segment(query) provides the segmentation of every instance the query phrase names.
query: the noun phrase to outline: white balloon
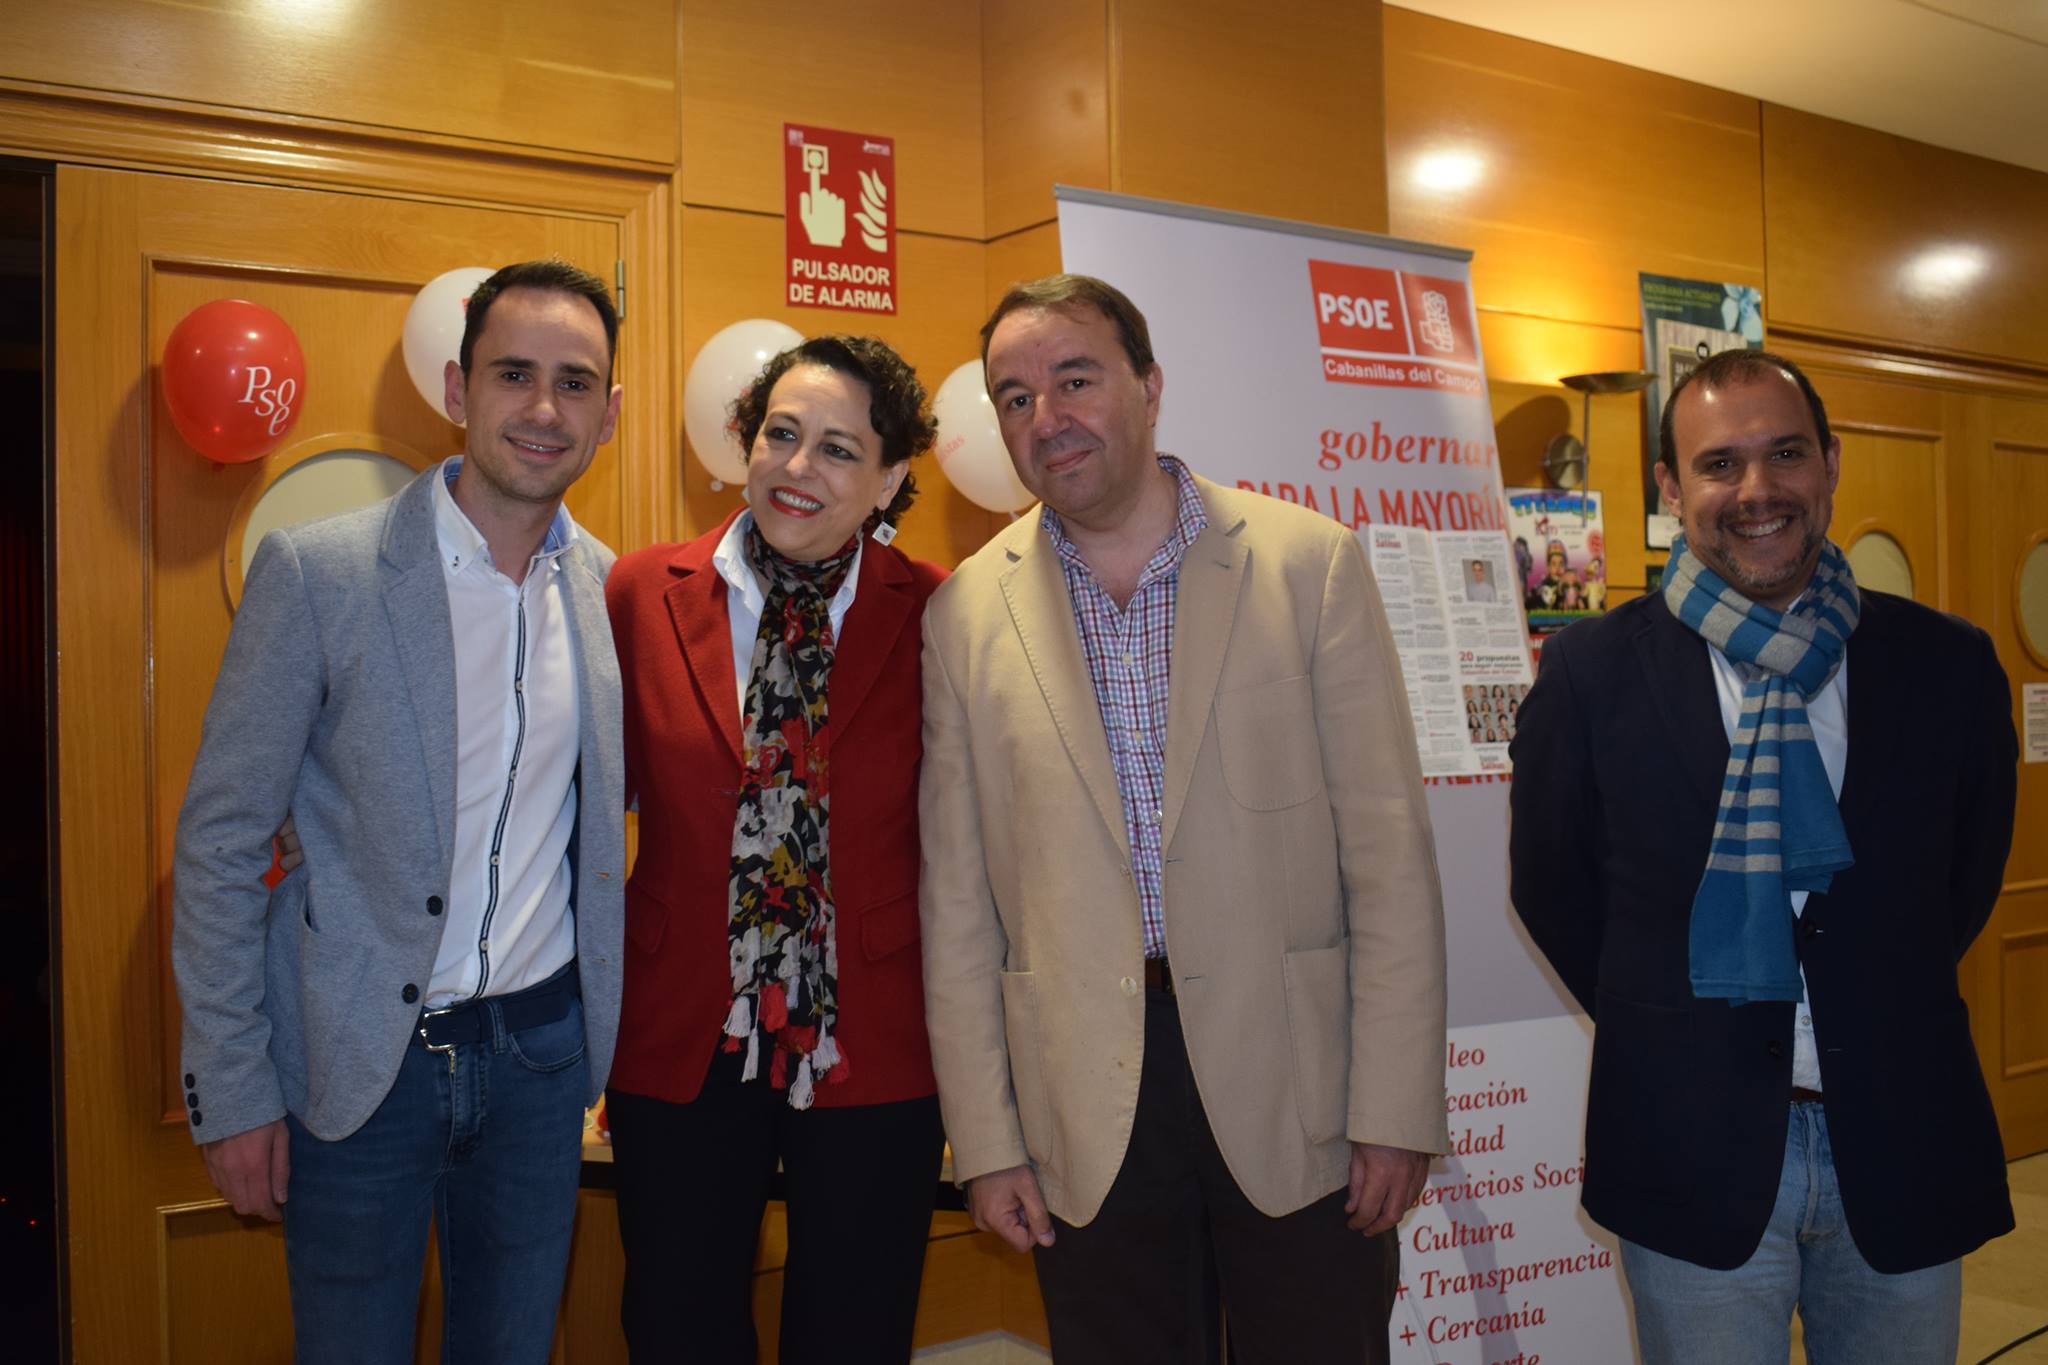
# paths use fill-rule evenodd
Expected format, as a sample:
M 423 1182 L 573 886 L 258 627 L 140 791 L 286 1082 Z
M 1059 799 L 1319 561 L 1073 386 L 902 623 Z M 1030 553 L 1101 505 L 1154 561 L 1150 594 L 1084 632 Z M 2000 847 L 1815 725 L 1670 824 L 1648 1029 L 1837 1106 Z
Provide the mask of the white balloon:
M 932 405 L 939 425 L 938 463 L 948 480 L 975 504 L 992 511 L 1016 512 L 1036 500 L 1019 479 L 1001 435 L 995 410 L 987 392 L 982 362 L 974 360 L 957 367 L 942 383 Z
M 488 267 L 462 267 L 438 275 L 419 291 L 408 311 L 402 332 L 402 353 L 408 375 L 423 399 L 436 413 L 446 417 L 444 372 L 447 362 L 458 359 L 469 297 L 494 271 Z
M 690 365 L 684 383 L 683 412 L 687 441 L 701 464 L 716 480 L 743 485 L 746 479 L 745 462 L 735 434 L 727 429 L 730 406 L 773 356 L 801 342 L 802 334 L 786 324 L 769 319 L 748 319 L 728 325 L 706 341 Z

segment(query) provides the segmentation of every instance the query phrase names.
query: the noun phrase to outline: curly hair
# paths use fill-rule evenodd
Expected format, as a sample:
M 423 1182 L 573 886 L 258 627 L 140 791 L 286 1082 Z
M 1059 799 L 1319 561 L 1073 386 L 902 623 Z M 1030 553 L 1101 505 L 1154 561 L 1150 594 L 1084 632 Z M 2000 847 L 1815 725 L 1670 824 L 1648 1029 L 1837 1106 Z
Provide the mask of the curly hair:
M 869 421 L 882 440 L 881 463 L 886 470 L 930 449 L 936 441 L 937 423 L 930 411 L 927 393 L 912 367 L 886 343 L 874 337 L 826 335 L 807 339 L 773 357 L 732 405 L 730 423 L 747 458 L 763 424 L 775 383 L 796 364 L 820 365 L 862 382 L 869 389 Z M 907 471 L 890 505 L 867 518 L 869 530 L 882 519 L 896 524 L 914 502 L 917 491 L 915 476 Z

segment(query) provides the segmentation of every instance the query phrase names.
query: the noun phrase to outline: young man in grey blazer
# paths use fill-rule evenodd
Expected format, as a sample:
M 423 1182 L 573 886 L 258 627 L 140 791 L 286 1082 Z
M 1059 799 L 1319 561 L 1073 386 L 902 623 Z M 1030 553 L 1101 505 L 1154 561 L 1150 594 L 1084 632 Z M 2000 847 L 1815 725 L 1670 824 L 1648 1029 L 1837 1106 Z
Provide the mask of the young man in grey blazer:
M 411 1361 L 429 1215 L 437 1229 L 446 1301 L 442 1361 L 542 1362 L 549 1352 L 577 1197 L 582 1111 L 602 1091 L 617 1026 L 624 865 L 619 681 L 601 588 L 613 553 L 577 528 L 560 500 L 615 429 L 622 391 L 610 381 L 618 318 L 602 280 L 555 260 L 500 269 L 471 296 L 459 360 L 446 367 L 446 411 L 467 426 L 465 451 L 368 509 L 268 534 L 252 560 L 178 826 L 173 961 L 182 1004 L 187 1121 L 214 1183 L 239 1213 L 283 1219 L 299 1361 Z M 291 814 L 305 857 L 272 891 L 262 885 L 272 832 Z

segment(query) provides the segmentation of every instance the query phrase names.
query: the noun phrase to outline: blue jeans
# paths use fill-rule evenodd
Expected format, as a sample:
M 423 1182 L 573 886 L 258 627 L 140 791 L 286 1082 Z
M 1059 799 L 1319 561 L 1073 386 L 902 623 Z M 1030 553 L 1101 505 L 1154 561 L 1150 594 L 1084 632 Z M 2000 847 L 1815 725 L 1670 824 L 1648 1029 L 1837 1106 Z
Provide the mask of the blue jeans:
M 284 1226 L 297 1359 L 303 1365 L 413 1362 L 429 1214 L 436 1229 L 444 1299 L 442 1365 L 538 1365 L 548 1359 L 565 1275 L 580 1176 L 582 1120 L 588 1077 L 581 1003 L 556 1022 L 507 1033 L 495 1002 L 486 1002 L 492 1036 L 439 1053 L 412 1042 L 390 1093 L 363 1127 L 339 1141 L 321 1141 L 288 1115 L 290 1169 Z
M 1807 1360 L 1820 1365 L 1953 1365 L 1958 1350 L 1961 1284 L 1959 1260 L 1895 1276 L 1873 1270 L 1857 1251 L 1844 1217 L 1821 1103 L 1792 1105 L 1785 1161 L 1774 1210 L 1760 1244 L 1747 1262 L 1733 1270 L 1712 1270 L 1622 1241 L 1622 1263 L 1632 1293 L 1639 1346 L 1646 1365 L 1778 1365 L 1789 1359 L 1791 1321 L 1795 1305 L 1802 1321 Z

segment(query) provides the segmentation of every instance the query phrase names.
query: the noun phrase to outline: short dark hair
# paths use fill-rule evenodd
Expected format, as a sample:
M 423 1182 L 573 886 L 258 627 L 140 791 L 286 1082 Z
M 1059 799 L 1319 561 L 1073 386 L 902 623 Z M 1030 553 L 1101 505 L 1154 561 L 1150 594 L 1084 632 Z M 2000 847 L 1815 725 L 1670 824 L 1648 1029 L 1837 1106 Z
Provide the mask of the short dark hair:
M 1678 381 L 1669 394 L 1661 413 L 1659 458 L 1675 476 L 1678 472 L 1673 417 L 1678 396 L 1695 383 L 1707 391 L 1756 382 L 1774 370 L 1782 372 L 1795 382 L 1809 406 L 1821 449 L 1825 451 L 1833 441 L 1824 404 L 1805 373 L 1793 362 L 1777 354 L 1759 349 L 1733 348 L 1712 355 Z
M 607 345 L 607 385 L 615 357 L 619 320 L 609 289 L 601 278 L 558 258 L 520 262 L 502 267 L 481 283 L 469 297 L 459 351 L 459 365 L 465 377 L 470 373 L 475 342 L 483 330 L 488 312 L 498 296 L 508 289 L 520 288 L 561 292 L 583 297 L 594 307 L 604 328 Z
M 807 339 L 773 356 L 732 405 L 730 425 L 739 439 L 743 457 L 748 457 L 765 419 L 772 391 L 781 377 L 798 364 L 820 365 L 864 383 L 870 392 L 869 421 L 882 440 L 881 463 L 885 469 L 905 462 L 933 447 L 938 426 L 930 411 L 926 391 L 913 368 L 885 342 L 869 336 L 827 335 Z M 869 516 L 870 526 L 881 519 L 896 523 L 913 503 L 917 490 L 915 476 L 907 471 L 889 507 Z
M 1091 307 L 1113 322 L 1135 373 L 1142 377 L 1155 362 L 1146 319 L 1133 302 L 1117 288 L 1096 277 L 1063 273 L 1013 285 L 998 303 L 980 332 L 982 362 L 986 365 L 990 339 L 998 324 L 1009 314 L 1024 309 L 1053 309 L 1069 312 L 1079 307 Z

